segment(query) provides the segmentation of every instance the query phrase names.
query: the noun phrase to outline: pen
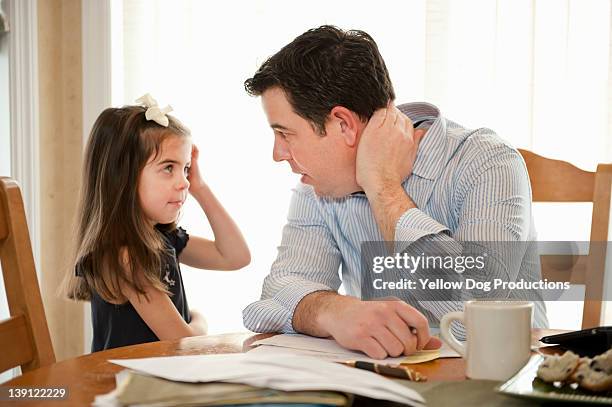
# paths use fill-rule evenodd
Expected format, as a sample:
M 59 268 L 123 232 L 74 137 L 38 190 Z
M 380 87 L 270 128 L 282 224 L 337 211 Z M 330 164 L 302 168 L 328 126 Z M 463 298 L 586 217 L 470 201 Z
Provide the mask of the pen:
M 416 371 L 406 367 L 398 365 L 388 365 L 362 361 L 347 361 L 339 363 L 360 369 L 366 370 L 386 376 L 395 377 L 417 382 L 428 380 L 425 376 Z

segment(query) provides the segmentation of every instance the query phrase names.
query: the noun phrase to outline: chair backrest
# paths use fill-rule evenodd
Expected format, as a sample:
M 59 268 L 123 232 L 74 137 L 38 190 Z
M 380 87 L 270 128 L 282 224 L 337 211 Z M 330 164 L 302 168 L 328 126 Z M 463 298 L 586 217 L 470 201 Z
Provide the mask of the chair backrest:
M 18 366 L 24 372 L 56 362 L 51 341 L 37 278 L 29 234 L 21 192 L 16 181 L 7 177 L 0 177 L 0 256 L 2 272 L 10 315 L 9 319 L 0 321 L 0 372 Z
M 596 172 L 584 171 L 567 162 L 546 158 L 526 150 L 519 150 L 525 161 L 530 179 L 534 202 L 593 202 L 589 251 L 588 255 L 572 256 L 573 267 L 565 271 L 560 271 L 556 265 L 563 261 L 563 255 L 541 255 L 542 277 L 552 281 L 562 281 L 585 285 L 585 297 L 582 324 L 583 329 L 599 326 L 601 322 L 604 276 L 610 214 L 610 203 L 612 183 L 612 164 L 598 164 Z

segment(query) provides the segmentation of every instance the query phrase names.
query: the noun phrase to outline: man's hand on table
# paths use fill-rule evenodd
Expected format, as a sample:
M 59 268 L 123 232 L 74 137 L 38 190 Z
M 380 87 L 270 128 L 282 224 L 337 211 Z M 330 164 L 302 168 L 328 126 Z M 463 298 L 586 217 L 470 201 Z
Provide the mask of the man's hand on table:
M 389 356 L 394 357 L 411 354 L 421 349 L 438 349 L 442 344 L 438 338 L 429 336 L 428 321 L 419 311 L 402 301 L 394 300 L 363 301 L 353 297 L 340 295 L 334 292 L 322 291 L 308 294 L 298 305 L 294 313 L 293 326 L 296 331 L 314 336 L 325 337 L 331 336 L 344 348 L 365 352 L 370 358 L 383 359 Z M 412 333 L 411 328 L 416 329 L 416 334 Z

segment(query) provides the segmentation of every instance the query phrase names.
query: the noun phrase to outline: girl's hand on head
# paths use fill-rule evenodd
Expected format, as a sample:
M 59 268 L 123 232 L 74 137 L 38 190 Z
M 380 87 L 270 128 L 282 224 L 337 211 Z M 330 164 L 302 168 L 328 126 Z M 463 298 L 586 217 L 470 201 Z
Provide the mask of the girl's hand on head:
M 192 145 L 191 162 L 191 166 L 189 172 L 188 179 L 190 183 L 189 191 L 192 192 L 198 190 L 206 185 L 200 172 L 198 162 L 199 154 L 199 150 L 195 144 Z

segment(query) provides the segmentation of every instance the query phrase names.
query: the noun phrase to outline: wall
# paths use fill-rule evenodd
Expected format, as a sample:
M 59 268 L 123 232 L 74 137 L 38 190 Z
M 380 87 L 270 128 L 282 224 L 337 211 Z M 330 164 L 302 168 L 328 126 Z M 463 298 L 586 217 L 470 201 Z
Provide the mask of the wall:
M 75 212 L 80 178 L 80 159 L 82 152 L 82 73 L 81 50 L 81 0 L 38 0 L 39 111 L 40 128 L 41 248 L 41 290 L 56 356 L 58 360 L 83 353 L 83 306 L 58 297 L 57 289 L 68 267 L 73 217 Z

